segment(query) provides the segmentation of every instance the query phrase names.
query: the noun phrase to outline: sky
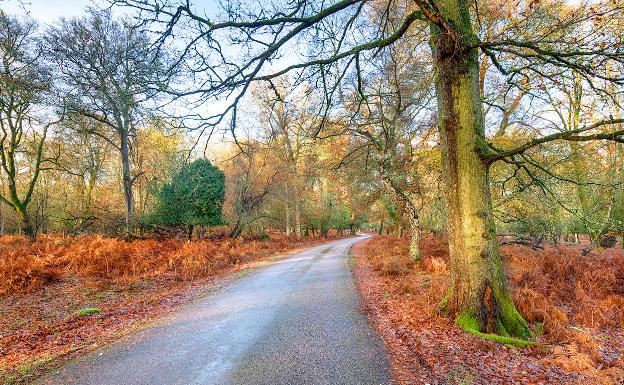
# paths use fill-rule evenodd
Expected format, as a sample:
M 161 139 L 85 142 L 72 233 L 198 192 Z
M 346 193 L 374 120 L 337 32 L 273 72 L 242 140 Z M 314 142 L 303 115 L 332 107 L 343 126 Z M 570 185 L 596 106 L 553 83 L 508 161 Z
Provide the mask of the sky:
M 30 16 L 42 24 L 52 24 L 61 17 L 67 18 L 84 14 L 85 8 L 90 5 L 104 5 L 108 3 L 103 0 L 0 0 L 0 8 L 6 12 L 12 14 L 23 14 L 25 10 L 29 12 Z M 197 9 L 211 10 L 215 8 L 216 0 L 197 0 L 193 2 Z
M 3 0 L 0 3 L 0 8 L 6 12 L 12 14 L 24 14 L 25 10 L 29 12 L 32 18 L 43 24 L 52 24 L 61 17 L 70 17 L 82 15 L 85 8 L 89 5 L 96 3 L 91 0 Z
M 0 0 L 0 8 L 8 14 L 17 15 L 23 15 L 26 13 L 42 27 L 55 24 L 61 17 L 70 18 L 84 15 L 85 11 L 88 6 L 106 6 L 110 3 L 106 0 Z M 194 9 L 199 13 L 214 17 L 217 6 L 218 0 L 193 0 Z M 223 110 L 230 100 L 215 100 L 198 108 L 206 115 L 212 115 Z M 279 67 L 298 60 L 296 55 L 292 55 L 275 61 L 273 65 Z M 243 109 L 239 115 L 242 124 L 246 126 L 250 126 L 250 124 L 245 124 L 246 119 L 241 118 L 256 119 L 255 114 L 250 111 L 245 111 Z M 226 140 L 222 135 L 217 134 L 208 141 L 220 147 Z M 128 8 L 117 7 L 113 11 L 118 14 L 131 13 L 132 11 Z M 245 136 L 244 131 L 238 134 Z M 242 104 L 247 104 L 245 100 Z

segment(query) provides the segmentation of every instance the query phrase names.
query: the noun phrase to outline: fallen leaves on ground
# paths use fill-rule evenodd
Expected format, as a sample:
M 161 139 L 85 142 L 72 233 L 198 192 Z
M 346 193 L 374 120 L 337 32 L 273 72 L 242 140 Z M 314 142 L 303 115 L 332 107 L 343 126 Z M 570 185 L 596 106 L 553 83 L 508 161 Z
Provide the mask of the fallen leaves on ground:
M 196 298 L 240 275 L 274 254 L 326 241 L 322 238 L 302 238 L 274 236 L 269 240 L 238 240 L 222 239 L 188 242 L 180 240 L 139 240 L 131 242 L 96 236 L 73 238 L 44 237 L 32 244 L 19 237 L 0 237 L 0 358 L 0 383 L 20 384 L 29 382 L 46 371 L 77 355 L 93 349 L 141 326 L 184 303 Z
M 354 246 L 356 263 L 353 269 L 365 309 L 371 321 L 382 337 L 390 354 L 394 376 L 399 384 L 592 384 L 619 385 L 624 383 L 624 346 L 622 292 L 624 273 L 624 250 L 606 249 L 593 251 L 585 256 L 581 255 L 581 245 L 549 245 L 537 251 L 525 246 L 513 245 L 502 247 L 502 253 L 515 301 L 523 314 L 544 333 L 537 340 L 541 343 L 535 348 L 518 349 L 483 340 L 463 332 L 450 320 L 437 313 L 437 306 L 448 285 L 448 247 L 443 237 L 427 236 L 421 242 L 423 262 L 418 264 L 410 260 L 407 239 L 398 239 L 393 236 L 377 236 Z

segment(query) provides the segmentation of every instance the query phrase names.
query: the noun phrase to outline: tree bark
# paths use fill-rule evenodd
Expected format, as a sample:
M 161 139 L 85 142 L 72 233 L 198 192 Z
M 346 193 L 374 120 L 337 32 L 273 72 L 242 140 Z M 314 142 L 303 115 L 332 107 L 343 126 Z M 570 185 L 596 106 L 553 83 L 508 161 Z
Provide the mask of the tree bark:
M 497 332 L 504 336 L 529 337 L 531 333 L 527 323 L 516 309 L 508 289 L 499 252 L 491 201 L 488 178 L 488 163 L 479 155 L 486 149 L 483 110 L 480 98 L 478 55 L 476 49 L 469 46 L 476 41 L 471 24 L 467 2 L 460 0 L 443 0 L 439 5 L 442 13 L 453 27 L 452 32 L 444 31 L 432 24 L 432 45 L 437 69 L 436 88 L 447 216 L 447 226 L 449 241 L 451 285 L 440 306 L 449 314 L 456 317 L 456 321 L 463 329 L 477 334 L 483 332 Z
M 5 233 L 5 218 L 4 205 L 0 204 L 0 235 L 4 235 Z
M 286 225 L 286 236 L 290 236 L 291 234 L 290 215 L 290 210 L 287 204 L 286 209 L 285 215 Z
M 242 223 L 240 219 L 238 219 L 230 232 L 229 237 L 233 239 L 235 239 L 239 237 L 242 231 L 243 227 Z
M 586 189 L 587 174 L 585 170 L 581 144 L 575 142 L 570 142 L 571 157 L 576 184 L 576 188 L 577 198 L 579 202 L 581 211 L 581 217 L 583 224 L 593 246 L 598 244 L 598 237 L 590 224 L 591 211 Z M 568 125 L 571 130 L 577 130 L 580 124 L 580 115 L 581 111 L 583 90 L 581 79 L 575 74 L 573 91 L 570 96 L 570 107 L 572 111 Z
M 190 241 L 192 240 L 194 227 L 192 224 L 189 224 L 187 228 L 187 240 Z
M 616 192 L 615 195 L 616 206 L 618 214 L 621 219 L 624 214 L 624 145 L 620 143 L 616 143 L 616 171 L 618 176 L 619 188 Z M 617 230 L 620 236 L 621 243 L 619 247 L 624 248 L 624 226 L 619 226 Z M 618 111 L 617 111 L 619 116 L 619 109 Z
M 19 210 L 18 213 L 20 219 L 21 225 L 21 229 L 24 235 L 33 243 L 36 239 L 36 230 L 31 221 L 29 214 L 24 210 Z
M 132 193 L 133 181 L 131 174 L 130 158 L 129 137 L 127 130 L 122 130 L 120 133 L 120 152 L 122 164 L 122 176 L 124 195 L 126 208 L 125 225 L 126 235 L 130 237 L 133 227 L 134 216 L 133 197 Z
M 301 238 L 302 234 L 301 227 L 301 220 L 300 197 L 298 192 L 294 202 L 295 208 L 294 206 L 295 213 L 294 211 L 295 217 L 295 234 L 297 238 Z

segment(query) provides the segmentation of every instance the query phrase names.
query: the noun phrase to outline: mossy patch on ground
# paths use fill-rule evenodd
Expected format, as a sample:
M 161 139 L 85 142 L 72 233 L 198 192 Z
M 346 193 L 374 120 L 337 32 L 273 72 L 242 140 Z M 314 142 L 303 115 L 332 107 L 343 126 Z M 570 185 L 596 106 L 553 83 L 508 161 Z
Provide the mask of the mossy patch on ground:
M 85 308 L 80 310 L 75 314 L 78 316 L 84 316 L 101 313 L 101 309 L 93 307 L 88 307 L 90 308 Z

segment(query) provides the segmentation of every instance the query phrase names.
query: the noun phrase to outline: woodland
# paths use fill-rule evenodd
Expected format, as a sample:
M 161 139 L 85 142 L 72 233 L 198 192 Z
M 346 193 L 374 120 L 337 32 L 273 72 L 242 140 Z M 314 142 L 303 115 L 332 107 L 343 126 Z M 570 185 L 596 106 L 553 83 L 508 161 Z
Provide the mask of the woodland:
M 396 381 L 401 384 L 525 384 L 624 384 L 624 3 L 620 0 L 390 0 L 254 1 L 112 0 L 94 3 L 80 15 L 42 24 L 26 13 L 0 13 L 0 379 L 7 383 L 28 383 L 55 366 L 195 297 L 206 283 L 226 280 L 276 253 L 364 232 L 372 236 L 354 247 L 351 266 L 366 312 L 389 352 Z

